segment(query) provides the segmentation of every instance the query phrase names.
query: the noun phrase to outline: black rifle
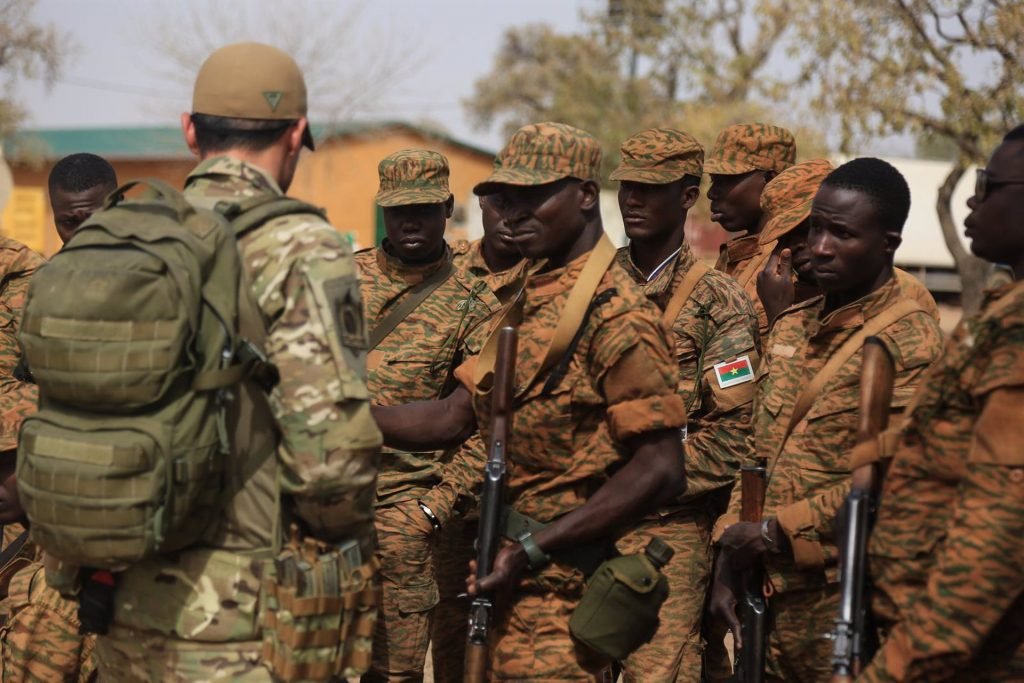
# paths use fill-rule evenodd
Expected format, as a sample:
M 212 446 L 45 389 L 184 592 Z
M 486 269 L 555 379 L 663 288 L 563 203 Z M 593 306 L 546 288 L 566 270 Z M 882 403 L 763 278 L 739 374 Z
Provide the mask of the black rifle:
M 764 593 L 764 574 L 760 561 L 748 570 L 743 579 L 743 591 L 737 610 L 741 625 L 742 648 L 736 652 L 733 681 L 740 683 L 761 683 L 764 678 L 767 625 L 767 605 Z M 766 468 L 763 462 L 755 466 L 744 465 L 741 469 L 741 522 L 761 522 L 766 486 Z
M 506 468 L 505 456 L 512 421 L 517 343 L 517 333 L 514 327 L 506 326 L 499 329 L 491 402 L 490 434 L 487 460 L 481 498 L 481 510 L 476 544 L 477 556 L 476 578 L 481 579 L 491 573 L 501 533 Z M 491 624 L 493 608 L 492 596 L 478 593 L 470 606 L 464 672 L 464 680 L 468 683 L 483 683 L 486 679 L 488 635 Z
M 852 487 L 845 504 L 840 552 L 840 606 L 833 633 L 833 683 L 845 683 L 853 680 L 870 656 L 869 648 L 875 641 L 869 629 L 867 590 L 867 544 L 877 505 L 879 481 L 878 463 L 872 462 L 857 467 L 852 474 Z M 864 340 L 857 435 L 858 443 L 872 441 L 887 427 L 893 390 L 894 372 L 893 360 L 881 340 L 875 336 Z

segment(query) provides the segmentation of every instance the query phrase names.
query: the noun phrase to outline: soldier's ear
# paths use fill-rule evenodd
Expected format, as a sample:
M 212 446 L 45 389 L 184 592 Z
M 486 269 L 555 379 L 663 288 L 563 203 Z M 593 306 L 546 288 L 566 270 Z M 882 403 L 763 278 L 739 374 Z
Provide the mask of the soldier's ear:
M 680 194 L 681 206 L 684 212 L 690 211 L 700 197 L 700 190 L 699 185 L 684 185 Z
M 199 148 L 196 138 L 195 128 L 190 113 L 185 112 L 181 114 L 180 119 L 184 138 L 187 145 L 191 152 L 196 156 L 200 156 Z
M 584 211 L 590 211 L 596 208 L 599 203 L 599 194 L 600 190 L 598 184 L 592 180 L 584 180 L 579 184 L 578 188 L 580 203 L 580 208 Z
M 884 232 L 885 246 L 885 251 L 891 258 L 902 242 L 902 237 L 900 233 L 895 231 L 888 230 Z

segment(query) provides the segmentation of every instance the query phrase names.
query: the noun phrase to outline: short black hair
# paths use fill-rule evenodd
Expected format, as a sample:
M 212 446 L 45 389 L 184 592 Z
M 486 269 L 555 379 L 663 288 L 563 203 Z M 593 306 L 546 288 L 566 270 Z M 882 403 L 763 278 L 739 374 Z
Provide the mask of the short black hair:
M 681 179 L 681 184 L 683 189 L 690 187 L 699 186 L 701 183 L 701 177 L 689 174 L 685 174 Z
M 56 163 L 50 172 L 48 179 L 48 189 L 51 194 L 58 189 L 62 191 L 75 193 L 82 192 L 101 186 L 111 191 L 117 188 L 118 183 L 115 170 L 110 163 L 101 157 L 90 153 L 76 153 L 63 158 Z
M 194 125 L 197 144 L 202 155 L 224 152 L 233 149 L 243 149 L 255 152 L 259 152 L 267 149 L 279 141 L 289 127 L 295 124 L 296 120 L 282 120 L 248 119 L 225 117 L 196 113 L 192 113 L 191 120 Z
M 1004 143 L 1005 142 L 1015 141 L 1024 139 L 1024 124 L 1022 124 L 1017 126 L 1006 134 L 1003 139 Z
M 871 157 L 864 157 L 851 160 L 832 171 L 822 182 L 822 186 L 853 190 L 867 195 L 875 204 L 880 222 L 885 229 L 901 232 L 910 210 L 911 201 L 910 190 L 905 178 L 895 167 L 883 160 Z

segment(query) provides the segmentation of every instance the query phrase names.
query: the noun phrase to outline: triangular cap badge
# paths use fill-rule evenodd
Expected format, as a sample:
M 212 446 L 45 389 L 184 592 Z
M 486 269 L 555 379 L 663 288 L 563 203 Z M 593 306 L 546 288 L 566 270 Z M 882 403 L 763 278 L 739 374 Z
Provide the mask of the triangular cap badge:
M 271 110 L 275 112 L 283 96 L 282 92 L 278 91 L 265 91 L 262 93 L 271 108 Z

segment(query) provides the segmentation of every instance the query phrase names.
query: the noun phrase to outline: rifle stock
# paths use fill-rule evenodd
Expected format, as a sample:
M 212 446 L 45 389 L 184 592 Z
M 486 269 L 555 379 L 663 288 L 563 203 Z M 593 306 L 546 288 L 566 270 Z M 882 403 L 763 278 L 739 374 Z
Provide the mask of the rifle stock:
M 505 480 L 505 455 L 512 421 L 517 345 L 517 333 L 515 327 L 505 326 L 498 331 L 497 350 L 491 399 L 490 435 L 481 498 L 481 508 L 477 542 L 477 580 L 491 574 L 501 532 L 501 522 Z M 466 651 L 464 663 L 464 680 L 468 683 L 483 683 L 486 679 L 488 641 L 493 609 L 492 596 L 478 593 L 473 600 L 469 613 Z
M 870 641 L 867 620 L 869 606 L 867 598 L 867 545 L 874 514 L 880 480 L 877 463 L 868 463 L 857 468 L 852 474 L 851 491 L 847 499 L 840 549 L 840 606 L 833 633 L 833 683 L 845 683 L 853 680 L 869 657 L 866 651 Z M 887 427 L 893 390 L 894 366 L 892 358 L 879 338 L 870 336 L 864 342 L 857 436 L 858 443 L 873 441 Z
M 743 646 L 736 654 L 734 681 L 741 683 L 761 683 L 764 677 L 765 653 L 767 630 L 767 604 L 764 594 L 764 571 L 759 567 L 748 572 L 744 578 L 743 593 L 738 606 Z M 761 522 L 764 503 L 766 484 L 766 467 L 763 461 L 755 466 L 744 465 L 741 469 L 741 522 Z

